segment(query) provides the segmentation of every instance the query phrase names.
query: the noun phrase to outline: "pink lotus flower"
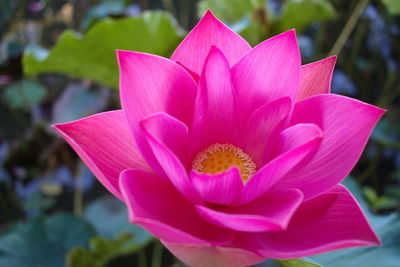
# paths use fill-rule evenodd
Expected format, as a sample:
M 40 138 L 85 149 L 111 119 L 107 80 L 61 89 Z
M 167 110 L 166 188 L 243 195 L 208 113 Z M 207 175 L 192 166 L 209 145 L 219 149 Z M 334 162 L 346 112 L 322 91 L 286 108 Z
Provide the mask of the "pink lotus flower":
M 265 41 L 253 48 L 244 40 L 208 12 L 178 47 L 170 59 L 137 52 L 117 51 L 120 68 L 120 89 L 122 110 L 106 112 L 54 127 L 76 151 L 105 187 L 128 206 L 131 222 L 139 224 L 160 239 L 167 248 L 184 262 L 194 266 L 244 266 L 258 263 L 267 258 L 296 258 L 348 247 L 376 245 L 379 241 L 354 198 L 345 187 L 339 184 L 349 173 L 358 160 L 373 128 L 385 110 L 350 98 L 328 93 L 336 57 L 330 57 L 314 63 L 302 66 L 295 31 L 286 32 Z

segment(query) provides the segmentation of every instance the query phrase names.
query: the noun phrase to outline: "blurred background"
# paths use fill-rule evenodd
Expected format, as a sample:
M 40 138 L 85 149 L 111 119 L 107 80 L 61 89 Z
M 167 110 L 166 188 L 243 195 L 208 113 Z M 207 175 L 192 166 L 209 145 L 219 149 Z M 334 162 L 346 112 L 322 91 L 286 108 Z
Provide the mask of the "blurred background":
M 104 189 L 68 145 L 50 128 L 50 124 L 70 121 L 99 112 L 119 108 L 118 83 L 118 70 L 114 49 L 136 50 L 169 57 L 179 43 L 207 9 L 211 9 L 216 16 L 240 34 L 253 46 L 273 35 L 296 27 L 304 64 L 332 55 L 338 55 L 332 88 L 334 93 L 346 95 L 389 110 L 377 126 L 361 159 L 345 183 L 358 198 L 384 243 L 382 247 L 349 249 L 313 257 L 313 260 L 325 266 L 368 266 L 393 267 L 400 266 L 400 62 L 400 0 L 199 0 L 114 0 L 0 0 L 0 267 L 60 267 L 163 266 L 182 265 L 162 245 L 139 227 L 128 224 L 124 206 Z M 278 263 L 267 261 L 259 266 L 288 266 L 284 262 Z

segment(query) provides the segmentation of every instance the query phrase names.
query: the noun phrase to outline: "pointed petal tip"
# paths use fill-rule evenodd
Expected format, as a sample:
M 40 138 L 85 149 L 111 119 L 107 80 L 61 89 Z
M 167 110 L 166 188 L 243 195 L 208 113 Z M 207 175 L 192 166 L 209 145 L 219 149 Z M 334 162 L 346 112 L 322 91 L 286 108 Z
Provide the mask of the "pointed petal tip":
M 337 56 L 336 55 L 332 55 L 332 56 L 327 57 L 320 60 L 320 62 L 325 62 L 334 66 L 335 65 L 337 60 Z M 313 61 L 312 63 L 314 63 Z
M 124 51 L 120 49 L 115 49 L 116 56 L 117 55 L 118 55 L 122 52 Z
M 52 124 L 51 127 L 52 128 L 58 131 L 62 131 L 67 127 L 71 125 L 74 125 L 78 123 L 83 122 L 87 120 L 99 117 L 103 117 L 102 116 L 107 114 L 108 113 L 113 113 L 120 112 L 120 110 L 113 110 L 109 111 L 105 111 L 98 113 L 93 114 L 88 116 L 76 119 L 71 121 L 58 123 L 58 122 Z
M 201 18 L 199 22 L 199 23 L 205 21 L 203 22 L 208 22 L 212 21 L 223 24 L 223 22 L 218 19 L 210 9 L 208 9 Z
M 341 190 L 351 198 L 355 204 L 359 209 L 361 213 L 364 218 L 365 223 L 368 227 L 369 231 L 369 240 L 366 239 L 362 240 L 358 240 L 359 244 L 359 246 L 378 246 L 382 245 L 382 241 L 381 241 L 379 236 L 378 235 L 375 231 L 366 215 L 357 199 L 355 197 L 347 187 L 346 188 L 343 184 L 339 184 L 338 183 L 337 188 L 339 192 Z
M 204 13 L 203 18 L 205 17 L 209 17 L 210 16 L 214 18 L 216 18 L 212 11 L 210 9 L 206 9 L 208 10 Z
M 271 40 L 281 39 L 285 40 L 286 39 L 290 40 L 291 42 L 294 41 L 297 45 L 298 46 L 296 31 L 297 30 L 293 29 L 281 33 L 274 36 L 265 40 L 256 46 L 256 47 L 260 46 L 265 43 L 268 42 L 273 41 Z
M 206 58 L 203 70 L 204 71 L 207 65 L 209 65 L 210 60 L 214 59 L 221 60 L 229 67 L 229 63 L 223 51 L 216 46 L 214 45 L 212 45 L 208 54 Z
M 273 102 L 278 103 L 282 103 L 282 105 L 288 106 L 289 109 L 290 105 L 291 107 L 292 101 L 291 97 L 287 96 L 286 96 L 284 97 L 283 97 Z M 271 103 L 273 103 L 272 101 Z
M 380 238 L 375 232 L 376 231 L 373 231 L 374 239 L 373 241 L 367 242 L 365 243 L 368 243 L 367 246 L 379 246 L 383 245 L 383 243 Z
M 288 36 L 288 38 L 296 38 L 297 40 L 297 33 L 295 28 L 291 29 L 285 32 L 283 32 L 275 36 Z
M 93 117 L 97 115 L 98 114 L 95 114 L 87 117 L 85 117 L 71 121 L 62 123 L 55 123 L 50 126 L 50 127 L 56 131 L 60 134 L 63 135 L 64 133 L 65 135 L 64 130 L 70 126 L 85 120 L 91 117 Z M 99 114 L 101 114 L 100 112 Z
M 147 169 L 146 165 L 141 157 L 136 150 L 136 147 L 130 138 L 130 132 L 125 123 L 125 117 L 122 110 L 116 110 L 96 114 L 73 121 L 65 123 L 58 123 L 50 125 L 76 152 L 98 179 L 112 194 L 121 199 L 121 194 L 119 191 L 118 178 L 121 171 L 127 168 L 132 168 Z M 103 125 L 106 129 L 99 130 Z M 95 140 L 101 140 L 100 144 Z M 120 139 L 114 137 L 116 136 L 120 137 Z M 129 153 L 124 152 L 129 151 Z
M 134 51 L 123 50 L 121 49 L 116 49 L 115 52 L 116 57 L 118 65 L 121 66 L 121 60 L 125 57 L 130 55 L 128 54 L 134 53 Z
M 337 58 L 337 55 L 333 55 L 327 58 L 333 60 L 336 62 Z
M 123 50 L 121 49 L 116 49 L 115 51 L 117 59 L 119 59 L 121 56 L 134 52 L 134 51 Z
M 63 138 L 65 139 L 69 137 L 68 136 L 65 132 L 65 127 L 69 127 L 67 125 L 71 123 L 59 123 L 57 124 L 52 124 L 50 127 L 59 135 Z
M 57 129 L 59 129 L 61 124 L 56 123 L 49 126 L 51 127 L 51 128 L 57 131 L 59 130 Z
M 251 47 L 240 35 L 232 30 L 228 27 L 216 17 L 214 15 L 211 10 L 208 10 L 198 22 L 196 25 L 179 45 L 171 56 L 171 60 L 179 62 L 197 74 L 200 74 L 203 68 L 204 62 L 209 52 L 212 44 L 218 46 L 225 54 L 230 64 L 231 65 L 235 64 Z
M 213 52 L 216 53 L 214 52 L 224 53 L 215 45 L 211 45 L 210 51 L 209 54 L 212 52 Z
M 340 101 L 340 98 L 345 99 L 350 102 L 358 103 L 358 104 L 363 106 L 368 107 L 369 115 L 372 115 L 376 117 L 376 121 L 380 121 L 378 120 L 389 110 L 382 108 L 381 108 L 372 104 L 364 102 L 360 100 L 346 96 L 332 93 L 333 94 L 325 94 L 315 95 L 308 98 L 309 99 L 328 98 L 326 97 L 333 98 L 337 98 L 337 101 Z
M 368 106 L 371 113 L 375 113 L 373 114 L 377 117 L 376 118 L 377 123 L 381 118 L 388 110 L 365 102 L 359 101 L 361 100 L 353 99 L 355 100 L 362 103 L 366 106 Z

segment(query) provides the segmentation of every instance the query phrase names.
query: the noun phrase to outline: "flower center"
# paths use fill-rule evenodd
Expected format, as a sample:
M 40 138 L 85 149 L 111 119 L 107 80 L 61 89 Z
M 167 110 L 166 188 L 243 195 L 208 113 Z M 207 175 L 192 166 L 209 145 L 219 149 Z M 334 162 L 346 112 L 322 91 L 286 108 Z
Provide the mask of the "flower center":
M 193 161 L 192 166 L 193 169 L 199 172 L 213 174 L 222 172 L 228 169 L 232 166 L 236 166 L 240 169 L 241 175 L 243 181 L 247 181 L 256 171 L 256 166 L 250 157 L 239 148 L 233 145 L 229 144 L 222 144 L 216 143 L 209 146 L 196 155 Z

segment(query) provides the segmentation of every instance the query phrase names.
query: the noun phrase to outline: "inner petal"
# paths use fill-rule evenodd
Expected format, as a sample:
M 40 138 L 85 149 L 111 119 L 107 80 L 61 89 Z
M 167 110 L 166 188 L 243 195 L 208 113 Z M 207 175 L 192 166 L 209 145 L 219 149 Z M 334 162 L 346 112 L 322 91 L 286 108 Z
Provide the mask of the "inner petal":
M 199 172 L 204 173 L 214 174 L 223 172 L 234 166 L 239 167 L 242 179 L 245 183 L 256 171 L 256 165 L 253 161 L 248 154 L 247 154 L 241 149 L 231 144 L 222 144 L 216 143 L 211 145 L 204 149 L 196 155 L 193 161 L 192 166 L 193 169 Z

